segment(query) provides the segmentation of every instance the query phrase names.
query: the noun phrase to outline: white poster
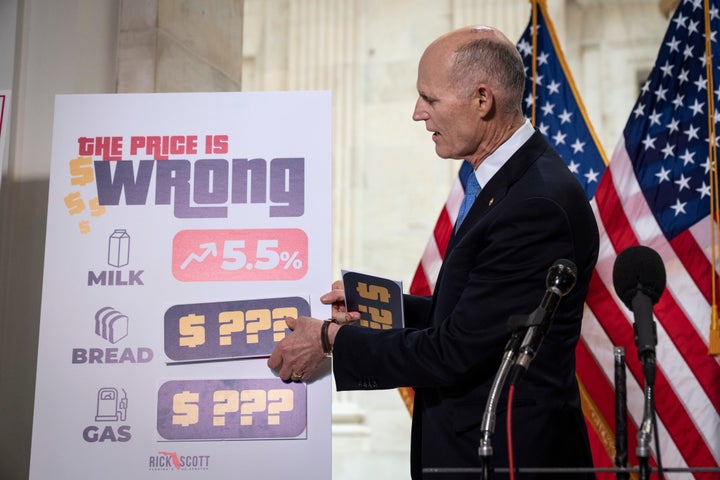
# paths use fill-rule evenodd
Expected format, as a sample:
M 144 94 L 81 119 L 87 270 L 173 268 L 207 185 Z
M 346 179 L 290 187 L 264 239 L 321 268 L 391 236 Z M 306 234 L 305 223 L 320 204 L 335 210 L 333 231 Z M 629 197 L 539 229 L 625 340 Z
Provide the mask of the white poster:
M 329 310 L 317 298 L 330 287 L 331 217 L 331 104 L 329 91 L 256 93 L 68 95 L 56 97 L 30 478 L 158 479 L 163 478 L 331 478 L 331 381 L 329 361 L 320 378 L 308 383 L 283 383 L 265 364 L 276 343 L 289 332 L 283 318 L 301 315 L 328 316 Z

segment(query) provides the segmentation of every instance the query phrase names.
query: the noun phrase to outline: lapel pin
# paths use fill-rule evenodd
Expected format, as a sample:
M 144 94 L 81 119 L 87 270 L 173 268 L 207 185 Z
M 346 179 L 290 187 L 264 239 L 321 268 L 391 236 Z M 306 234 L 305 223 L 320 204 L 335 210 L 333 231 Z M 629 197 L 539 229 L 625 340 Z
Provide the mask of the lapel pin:
M 494 197 L 490 199 L 488 203 L 488 206 L 492 206 L 494 202 Z

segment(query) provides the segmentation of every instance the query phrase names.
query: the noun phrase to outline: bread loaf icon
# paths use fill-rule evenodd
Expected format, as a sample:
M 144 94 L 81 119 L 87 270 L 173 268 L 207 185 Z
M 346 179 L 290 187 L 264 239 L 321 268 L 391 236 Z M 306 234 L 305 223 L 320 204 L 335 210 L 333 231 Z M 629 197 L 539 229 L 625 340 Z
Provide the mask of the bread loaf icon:
M 107 306 L 97 311 L 95 315 L 95 333 L 105 339 L 114 344 L 124 338 L 128 335 L 129 320 L 127 316 L 116 310 L 112 307 Z

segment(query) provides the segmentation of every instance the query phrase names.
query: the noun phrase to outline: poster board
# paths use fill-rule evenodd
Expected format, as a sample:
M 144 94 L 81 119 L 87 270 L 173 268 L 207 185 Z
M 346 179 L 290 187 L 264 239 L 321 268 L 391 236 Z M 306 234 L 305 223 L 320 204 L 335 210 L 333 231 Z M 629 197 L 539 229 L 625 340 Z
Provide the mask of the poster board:
M 317 298 L 330 286 L 331 170 L 331 105 L 329 92 L 273 92 L 265 93 L 223 93 L 64 95 L 56 97 L 30 474 L 30 478 L 296 478 L 331 478 L 331 381 L 329 360 L 319 378 L 310 383 L 284 383 L 266 366 L 267 358 L 276 343 L 288 333 L 285 316 L 328 314 Z

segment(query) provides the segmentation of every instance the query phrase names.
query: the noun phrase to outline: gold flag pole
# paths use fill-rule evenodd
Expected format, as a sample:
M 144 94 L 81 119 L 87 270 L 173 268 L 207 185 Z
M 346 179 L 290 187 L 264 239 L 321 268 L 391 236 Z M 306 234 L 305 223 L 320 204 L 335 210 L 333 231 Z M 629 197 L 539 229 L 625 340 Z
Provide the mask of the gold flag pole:
M 532 41 L 531 72 L 531 89 L 532 93 L 531 116 L 531 122 L 534 127 L 536 124 L 536 101 L 537 97 L 536 93 L 537 65 L 537 46 L 538 24 L 537 26 L 538 18 L 537 9 L 539 0 L 529 0 L 532 5 L 532 33 L 531 37 Z
M 711 30 L 709 12 L 709 0 L 704 1 L 705 50 L 707 82 L 708 116 L 708 138 L 709 154 L 711 199 L 710 200 L 711 240 L 711 320 L 709 336 L 708 354 L 713 355 L 720 355 L 720 328 L 718 324 L 717 291 L 715 268 L 717 261 L 718 222 L 716 216 L 719 209 L 719 200 L 717 170 L 717 143 L 714 116 L 715 118 L 712 65 L 713 67 L 711 44 Z

